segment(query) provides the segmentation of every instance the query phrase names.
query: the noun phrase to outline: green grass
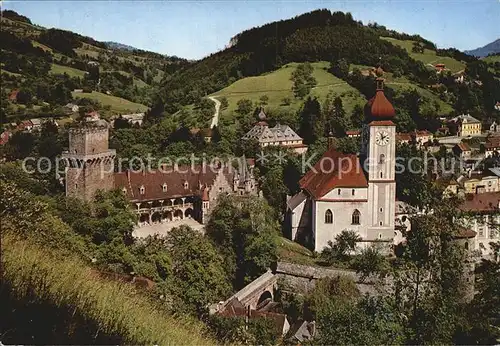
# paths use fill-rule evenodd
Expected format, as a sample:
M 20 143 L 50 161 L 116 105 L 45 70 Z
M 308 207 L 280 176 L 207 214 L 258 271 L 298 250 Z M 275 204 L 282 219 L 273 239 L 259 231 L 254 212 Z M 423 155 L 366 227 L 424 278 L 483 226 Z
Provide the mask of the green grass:
M 291 75 L 298 65 L 297 63 L 290 63 L 277 70 L 260 76 L 242 78 L 225 88 L 212 94 L 214 96 L 224 96 L 228 99 L 229 105 L 228 109 L 223 112 L 227 114 L 233 111 L 237 108 L 237 101 L 241 99 L 249 99 L 257 105 L 261 96 L 267 95 L 269 99 L 268 104 L 265 108 L 283 108 L 288 107 L 291 111 L 295 111 L 303 104 L 304 100 L 296 99 L 293 94 L 292 87 Z M 310 96 L 317 97 L 322 101 L 331 90 L 343 98 L 345 111 L 349 114 L 356 103 L 363 104 L 366 100 L 359 92 L 344 81 L 334 76 L 327 71 L 329 64 L 328 62 L 316 62 L 311 64 L 314 69 L 313 74 L 317 81 L 317 86 L 311 90 Z M 285 97 L 289 98 L 291 102 L 290 106 L 283 106 L 282 101 Z
M 425 65 L 429 64 L 434 65 L 440 63 L 445 64 L 446 68 L 450 70 L 453 73 L 455 73 L 465 69 L 465 63 L 457 60 L 450 57 L 441 56 L 437 56 L 434 50 L 425 49 L 424 53 L 416 53 L 412 52 L 413 42 L 415 41 L 407 40 L 400 40 L 392 38 L 386 37 L 379 37 L 382 39 L 392 43 L 403 48 L 408 52 L 410 56 L 416 60 L 422 61 Z
M 23 75 L 21 74 L 12 72 L 2 69 L 1 68 L 0 73 L 4 73 L 9 75 L 19 77 Z
M 44 50 L 45 51 L 51 52 L 51 53 L 53 52 L 52 48 L 49 47 L 43 44 L 33 40 L 31 42 L 34 47 L 38 47 Z
M 500 62 L 500 56 L 498 55 L 491 55 L 493 56 L 488 56 L 482 59 L 484 61 L 488 63 L 491 63 Z
M 215 342 L 202 334 L 204 329 L 201 323 L 190 319 L 171 316 L 160 310 L 143 295 L 139 293 L 129 284 L 106 280 L 98 277 L 85 263 L 74 257 L 62 256 L 58 253 L 8 235 L 3 235 L 1 261 L 3 269 L 3 281 L 8 284 L 12 296 L 21 301 L 27 300 L 36 303 L 47 303 L 55 307 L 70 309 L 97 325 L 101 333 L 121 336 L 125 344 L 151 344 L 198 345 L 215 344 Z
M 84 71 L 70 67 L 56 64 L 52 64 L 50 72 L 52 74 L 62 74 L 66 73 L 71 77 L 77 77 L 81 78 L 85 75 L 85 71 Z
M 104 106 L 110 105 L 111 110 L 117 113 L 132 112 L 144 112 L 149 108 L 142 104 L 132 102 L 122 98 L 93 91 L 95 92 L 89 93 L 78 93 L 72 92 L 72 96 L 75 98 L 87 98 L 95 100 L 100 102 Z

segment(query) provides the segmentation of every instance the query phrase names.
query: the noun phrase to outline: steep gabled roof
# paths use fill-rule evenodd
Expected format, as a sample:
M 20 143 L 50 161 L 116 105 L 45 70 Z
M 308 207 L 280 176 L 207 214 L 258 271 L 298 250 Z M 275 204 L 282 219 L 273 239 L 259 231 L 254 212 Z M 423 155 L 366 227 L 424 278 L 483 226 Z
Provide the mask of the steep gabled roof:
M 339 152 L 334 149 L 329 149 L 314 166 L 314 168 L 308 171 L 304 177 L 299 181 L 300 187 L 305 190 L 316 199 L 320 198 L 336 187 L 367 187 L 368 183 L 366 177 L 359 159 L 356 155 L 350 154 L 344 154 Z

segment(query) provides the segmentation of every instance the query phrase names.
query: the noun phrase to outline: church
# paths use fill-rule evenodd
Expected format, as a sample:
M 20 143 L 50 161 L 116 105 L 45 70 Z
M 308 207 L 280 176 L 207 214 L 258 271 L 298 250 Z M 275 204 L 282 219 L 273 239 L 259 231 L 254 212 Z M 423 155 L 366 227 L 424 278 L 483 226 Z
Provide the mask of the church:
M 365 110 L 365 122 L 363 126 L 361 149 L 359 155 L 341 153 L 330 147 L 313 168 L 309 170 L 299 182 L 301 191 L 287 201 L 287 220 L 292 239 L 308 246 L 316 251 L 321 251 L 344 230 L 353 230 L 361 236 L 363 245 L 368 245 L 374 242 L 383 243 L 390 246 L 395 237 L 396 187 L 395 183 L 396 127 L 393 121 L 395 110 L 384 94 L 382 78 L 377 78 L 376 95 L 366 103 Z

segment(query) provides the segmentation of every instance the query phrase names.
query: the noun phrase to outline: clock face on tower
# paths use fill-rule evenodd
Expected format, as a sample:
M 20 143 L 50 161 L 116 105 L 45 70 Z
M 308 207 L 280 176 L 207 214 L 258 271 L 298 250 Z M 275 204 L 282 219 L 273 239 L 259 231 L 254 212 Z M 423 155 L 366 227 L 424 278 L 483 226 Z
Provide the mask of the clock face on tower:
M 377 145 L 384 146 L 388 144 L 389 144 L 390 138 L 389 133 L 385 131 L 379 131 L 381 132 L 377 132 L 375 137 L 375 141 Z

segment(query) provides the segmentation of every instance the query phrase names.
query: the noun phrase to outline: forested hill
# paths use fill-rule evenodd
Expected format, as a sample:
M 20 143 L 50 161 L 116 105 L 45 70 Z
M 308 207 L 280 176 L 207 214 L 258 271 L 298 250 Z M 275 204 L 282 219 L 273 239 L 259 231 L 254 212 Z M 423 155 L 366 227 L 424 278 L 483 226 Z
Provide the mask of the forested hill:
M 235 36 L 227 49 L 211 55 L 184 69 L 164 79 L 164 101 L 169 111 L 174 111 L 178 106 L 193 103 L 200 97 L 221 89 L 242 77 L 259 75 L 276 69 L 290 62 L 335 61 L 343 57 L 351 64 L 376 66 L 380 63 L 385 71 L 392 72 L 397 71 L 417 83 L 428 84 L 435 72 L 426 67 L 424 63 L 413 59 L 406 49 L 380 38 L 388 37 L 400 40 L 411 40 L 418 43 L 421 49 L 436 49 L 435 45 L 417 35 L 401 34 L 376 24 L 366 26 L 352 18 L 351 13 L 333 12 L 326 10 L 317 10 L 291 19 L 278 21 L 245 31 Z M 439 50 L 439 54 L 461 59 L 475 59 L 455 50 Z
M 53 28 L 47 28 L 34 24 L 29 18 L 10 10 L 2 10 L 0 39 L 2 46 L 1 62 L 2 82 L 2 106 L 8 108 L 10 100 L 5 95 L 14 92 L 20 92 L 20 96 L 9 109 L 2 108 L 4 120 L 16 121 L 25 118 L 52 116 L 61 113 L 57 108 L 73 100 L 70 92 L 77 88 L 88 91 L 82 95 L 102 104 L 93 107 L 103 108 L 109 106 L 114 113 L 128 111 L 143 110 L 152 103 L 151 98 L 156 92 L 163 78 L 190 64 L 187 60 L 172 56 L 137 49 L 125 50 L 118 47 L 110 47 L 104 42 L 69 31 Z M 42 114 L 38 111 L 42 108 L 46 109 Z M 51 90 L 58 86 L 58 90 Z

